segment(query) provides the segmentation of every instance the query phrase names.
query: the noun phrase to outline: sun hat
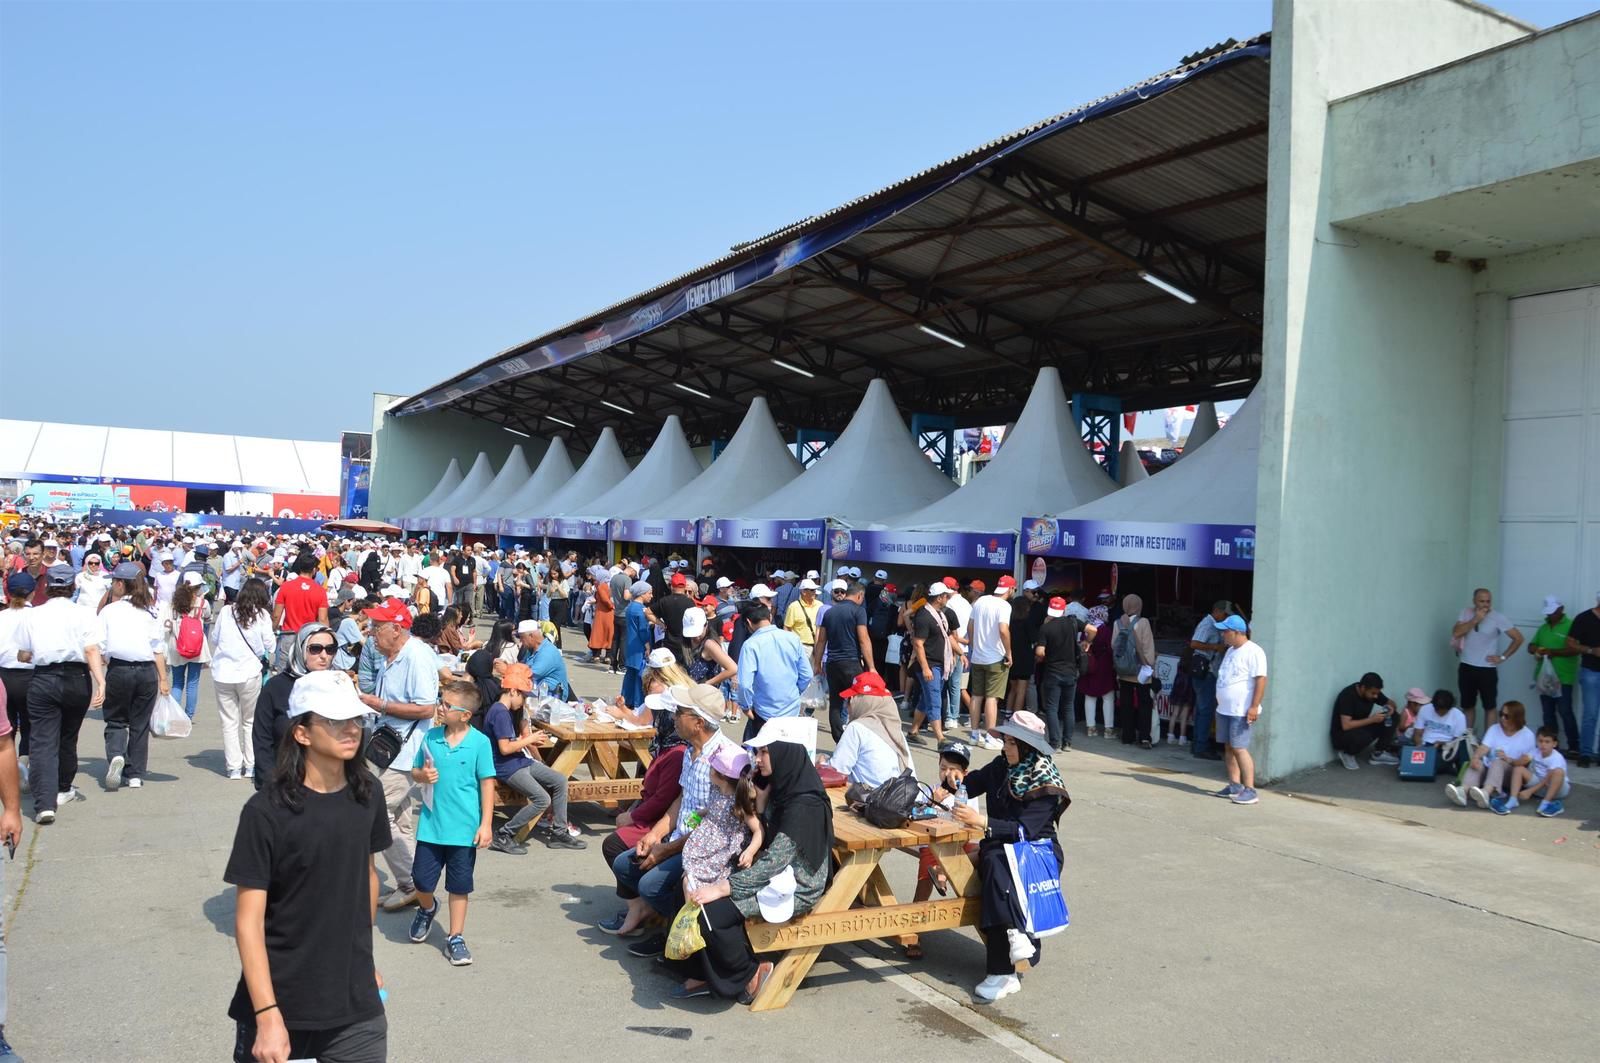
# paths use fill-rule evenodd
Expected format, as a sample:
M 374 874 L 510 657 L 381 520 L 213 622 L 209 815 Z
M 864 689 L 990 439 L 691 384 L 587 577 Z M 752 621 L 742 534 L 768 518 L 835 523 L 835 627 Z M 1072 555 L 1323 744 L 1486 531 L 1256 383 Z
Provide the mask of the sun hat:
M 376 714 L 360 700 L 355 685 L 345 672 L 333 669 L 309 672 L 295 681 L 291 689 L 287 716 L 292 718 L 311 713 L 336 721 L 355 719 Z
M 1408 703 L 1413 703 L 1422 704 L 1431 702 L 1432 698 L 1420 688 L 1412 687 L 1406 693 L 1406 699 Z
M 1013 713 L 1009 721 L 991 730 L 991 734 L 1008 735 L 1032 747 L 1047 756 L 1052 755 L 1054 751 L 1049 742 L 1044 722 L 1036 715 L 1024 710 Z
M 884 680 L 877 672 L 867 671 L 858 674 L 851 685 L 838 693 L 841 698 L 849 698 L 863 695 L 885 697 L 892 696 Z
M 699 683 L 688 685 L 676 684 L 668 687 L 667 694 L 675 709 L 692 711 L 708 723 L 720 727 L 722 715 L 725 709 L 725 700 L 719 688 Z
M 719 774 L 731 779 L 738 779 L 744 770 L 750 763 L 750 756 L 744 749 L 731 743 L 719 743 L 708 759 L 710 768 Z
M 520 691 L 527 693 L 531 693 L 533 689 L 533 678 L 531 668 L 527 665 L 519 663 L 513 663 L 506 666 L 500 678 L 501 689 Z
M 1065 615 L 1067 604 L 1064 598 L 1058 596 L 1050 599 L 1047 608 L 1047 615 L 1052 618 L 1061 617 Z
M 661 646 L 650 651 L 645 659 L 646 666 L 651 668 L 658 669 L 669 667 L 677 663 L 677 659 L 671 650 Z
M 703 609 L 690 609 L 685 611 L 682 622 L 682 635 L 686 638 L 697 638 L 705 634 L 707 619 Z

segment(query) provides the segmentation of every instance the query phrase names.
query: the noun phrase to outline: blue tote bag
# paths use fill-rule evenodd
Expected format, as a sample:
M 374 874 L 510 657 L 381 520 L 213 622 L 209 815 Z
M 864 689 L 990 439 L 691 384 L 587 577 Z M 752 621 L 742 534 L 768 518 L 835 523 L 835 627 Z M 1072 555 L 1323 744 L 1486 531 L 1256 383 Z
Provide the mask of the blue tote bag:
M 1019 840 L 1004 846 L 1018 899 L 1026 915 L 1026 924 L 1023 928 L 1031 937 L 1042 938 L 1058 933 L 1070 925 L 1069 913 L 1053 848 L 1049 841 L 1028 841 L 1019 827 Z

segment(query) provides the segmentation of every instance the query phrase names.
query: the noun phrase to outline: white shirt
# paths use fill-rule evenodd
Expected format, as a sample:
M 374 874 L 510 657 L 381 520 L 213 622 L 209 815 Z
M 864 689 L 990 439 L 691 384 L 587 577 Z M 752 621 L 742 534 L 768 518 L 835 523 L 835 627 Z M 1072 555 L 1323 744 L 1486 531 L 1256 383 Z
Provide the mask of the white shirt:
M 110 584 L 110 579 L 103 575 L 92 575 L 86 570 L 79 573 L 75 578 L 75 586 L 74 601 L 92 609 L 98 607 Z
M 898 754 L 879 734 L 856 721 L 846 726 L 836 747 L 828 762 L 852 781 L 869 786 L 878 786 L 899 775 L 902 770 Z
M 164 627 L 153 612 L 139 608 L 124 598 L 107 606 L 98 615 L 105 632 L 104 651 L 109 659 L 125 661 L 153 661 L 156 654 L 162 650 Z
M 0 608 L 0 668 L 13 669 L 28 669 L 34 666 L 31 662 L 25 663 L 18 660 L 16 655 L 19 647 L 19 627 L 28 623 L 31 607 L 26 606 L 20 609 Z
M 946 607 L 956 616 L 958 623 L 956 631 L 964 640 L 967 636 L 968 628 L 968 622 L 973 610 L 973 605 L 958 593 L 953 593 L 947 598 Z
M 1442 744 L 1464 736 L 1468 730 L 1465 717 L 1461 710 L 1453 708 L 1442 716 L 1431 702 L 1419 707 L 1410 733 L 1414 734 L 1419 729 L 1423 730 L 1424 744 Z
M 970 610 L 970 622 L 966 625 L 971 643 L 970 660 L 973 665 L 987 665 L 999 663 L 1005 659 L 1005 649 L 1000 636 L 1000 626 L 1010 624 L 1012 607 L 1009 601 L 992 594 L 981 598 Z
M 264 610 L 258 613 L 254 623 L 241 629 L 232 604 L 223 607 L 213 628 L 215 640 L 210 664 L 214 682 L 243 683 L 261 676 L 261 657 L 270 654 L 275 646 L 270 614 Z
M 1509 736 L 1503 731 L 1501 724 L 1497 723 L 1486 731 L 1483 740 L 1484 746 L 1511 760 L 1515 760 L 1537 753 L 1537 745 L 1535 733 L 1531 728 L 1524 726 Z
M 156 592 L 156 602 L 163 607 L 169 606 L 175 590 L 182 574 L 176 569 L 170 572 L 158 571 L 153 576 Z
M 1536 747 L 1532 755 L 1530 766 L 1534 779 L 1540 781 L 1545 780 L 1553 770 L 1567 771 L 1567 762 L 1561 752 L 1554 748 L 1548 757 L 1543 757 L 1539 752 Z
M 1515 626 L 1505 615 L 1497 611 L 1491 611 L 1477 626 L 1477 630 L 1469 629 L 1463 637 L 1459 661 L 1470 666 L 1481 667 L 1495 667 L 1486 660 L 1488 656 L 1502 654 L 1503 636 Z M 1458 624 L 1474 619 L 1474 611 L 1470 608 L 1462 611 L 1458 616 Z
M 1253 699 L 1255 679 L 1268 675 L 1266 655 L 1260 646 L 1250 640 L 1227 650 L 1217 668 L 1217 715 L 1240 717 L 1246 716 Z
M 35 668 L 67 662 L 84 663 L 86 648 L 104 645 L 104 630 L 93 610 L 58 597 L 32 608 L 28 620 L 17 628 L 15 649 L 32 651 Z
M 431 565 L 421 569 L 419 575 L 426 580 L 437 602 L 447 601 L 448 595 L 449 575 L 443 567 L 435 565 Z
M 401 585 L 409 585 L 421 572 L 423 567 L 421 554 L 406 554 L 399 558 L 398 569 Z

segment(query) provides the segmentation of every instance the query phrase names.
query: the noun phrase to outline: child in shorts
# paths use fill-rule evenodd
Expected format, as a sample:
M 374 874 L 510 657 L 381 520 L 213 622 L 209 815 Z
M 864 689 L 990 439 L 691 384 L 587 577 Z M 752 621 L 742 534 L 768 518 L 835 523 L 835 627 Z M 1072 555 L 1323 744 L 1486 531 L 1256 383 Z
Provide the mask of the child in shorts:
M 466 966 L 473 962 L 463 936 L 469 896 L 472 891 L 476 850 L 488 846 L 492 840 L 495 770 L 488 738 L 469 723 L 482 702 L 474 682 L 453 679 L 442 687 L 441 715 L 444 723 L 429 730 L 413 764 L 412 778 L 423 787 L 417 828 L 413 877 L 419 905 L 410 930 L 411 942 L 425 942 L 440 907 L 434 893 L 443 872 L 449 897 L 449 928 L 445 953 L 452 966 Z
M 1549 818 L 1561 815 L 1564 810 L 1563 799 L 1571 792 L 1566 759 L 1559 750 L 1559 734 L 1556 728 L 1545 725 L 1537 731 L 1537 747 L 1528 765 L 1513 767 L 1508 795 L 1495 795 L 1490 804 L 1493 811 L 1501 815 L 1508 814 L 1522 802 L 1543 794 L 1537 808 L 1538 816 Z

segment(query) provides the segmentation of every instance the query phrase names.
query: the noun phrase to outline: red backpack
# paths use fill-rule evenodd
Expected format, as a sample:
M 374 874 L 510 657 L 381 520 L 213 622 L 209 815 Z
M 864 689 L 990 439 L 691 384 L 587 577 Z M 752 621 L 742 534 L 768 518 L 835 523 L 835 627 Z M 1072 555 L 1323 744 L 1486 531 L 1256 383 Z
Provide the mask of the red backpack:
M 175 648 L 178 655 L 186 659 L 196 659 L 202 654 L 205 644 L 204 628 L 198 617 L 191 614 L 181 618 L 175 640 Z

